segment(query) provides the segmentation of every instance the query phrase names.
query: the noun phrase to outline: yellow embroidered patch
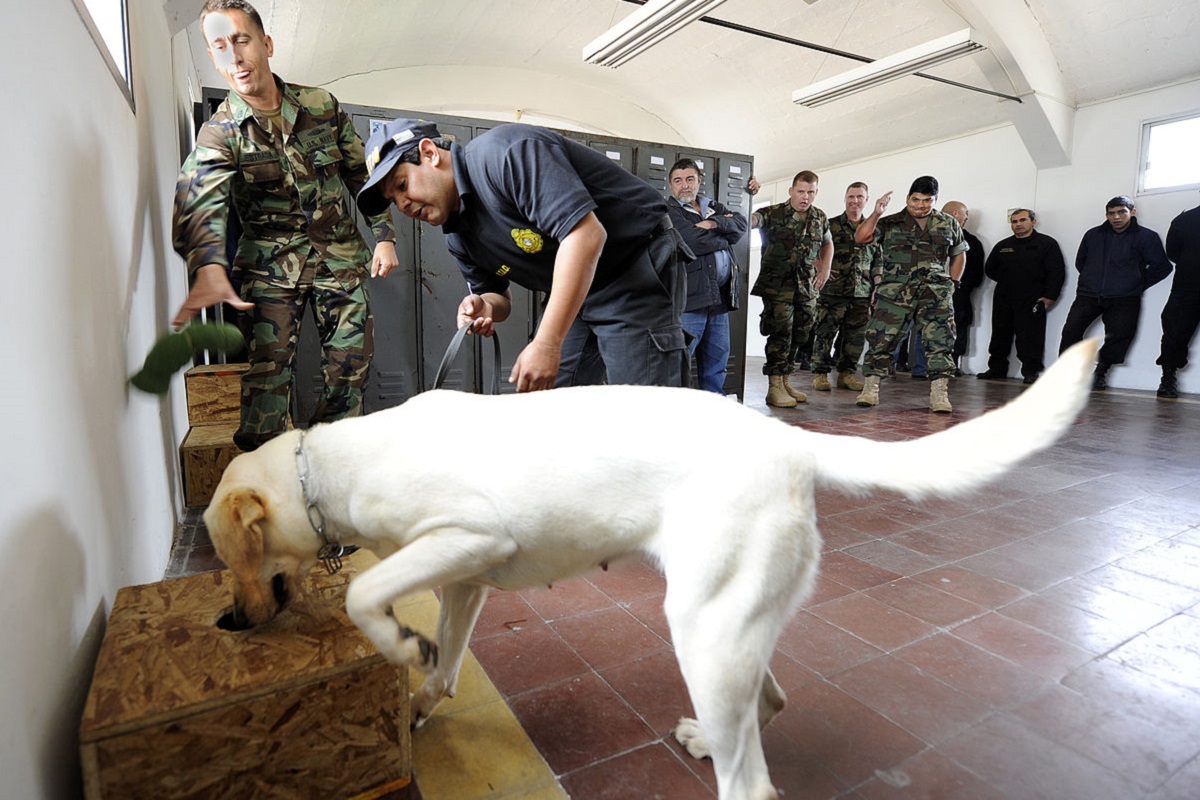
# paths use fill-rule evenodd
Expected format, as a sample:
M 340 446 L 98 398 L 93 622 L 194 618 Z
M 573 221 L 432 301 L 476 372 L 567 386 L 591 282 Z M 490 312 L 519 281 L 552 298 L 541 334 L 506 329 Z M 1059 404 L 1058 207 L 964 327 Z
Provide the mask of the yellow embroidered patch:
M 368 175 L 372 174 L 374 167 L 380 162 L 381 148 L 377 147 L 372 150 L 372 152 L 366 157 L 366 165 L 368 169 Z
M 499 276 L 503 276 L 507 275 L 510 271 L 510 267 L 507 265 L 503 265 L 495 272 Z
M 526 253 L 533 254 L 540 252 L 543 247 L 543 240 L 540 234 L 530 229 L 513 229 L 510 234 L 517 246 Z

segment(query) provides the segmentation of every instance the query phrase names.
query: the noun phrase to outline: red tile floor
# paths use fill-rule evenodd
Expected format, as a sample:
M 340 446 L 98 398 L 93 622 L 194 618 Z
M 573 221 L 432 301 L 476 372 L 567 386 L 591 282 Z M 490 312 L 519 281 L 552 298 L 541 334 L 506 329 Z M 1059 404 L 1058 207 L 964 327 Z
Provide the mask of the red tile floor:
M 780 638 L 772 667 L 790 702 L 763 735 L 772 776 L 785 798 L 1039 798 L 1194 800 L 1200 797 L 1200 400 L 1156 401 L 1152 393 L 1112 390 L 1098 393 L 1065 439 L 980 493 L 959 500 L 913 503 L 890 495 L 853 499 L 826 492 L 817 497 L 825 548 L 818 588 Z M 669 735 L 675 720 L 690 709 L 662 614 L 663 580 L 652 566 L 634 561 L 546 589 L 492 593 L 477 627 L 471 648 L 570 795 L 582 800 L 715 798 L 712 765 L 690 759 Z M 879 408 L 858 409 L 852 392 L 815 393 L 797 410 L 766 409 L 765 384 L 752 358 L 747 375 L 746 404 L 812 430 L 894 440 L 924 435 L 968 419 L 1019 394 L 1020 384 L 959 379 L 950 386 L 955 413 L 938 417 L 927 412 L 928 384 L 901 376 L 883 383 Z M 176 574 L 215 565 L 202 531 L 171 563 Z M 808 384 L 808 373 L 797 373 L 792 383 Z

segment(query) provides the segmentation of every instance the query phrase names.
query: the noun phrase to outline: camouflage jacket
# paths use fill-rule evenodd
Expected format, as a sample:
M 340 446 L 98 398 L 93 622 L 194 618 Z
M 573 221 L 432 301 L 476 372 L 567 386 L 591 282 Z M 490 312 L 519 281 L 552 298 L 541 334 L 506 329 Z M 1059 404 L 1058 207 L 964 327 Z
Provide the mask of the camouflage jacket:
M 190 277 L 202 266 L 213 263 L 229 267 L 226 249 L 230 199 L 243 229 L 233 266 L 243 278 L 252 277 L 277 285 L 294 285 L 312 249 L 348 291 L 368 277 L 371 255 L 357 229 L 347 191 L 356 193 L 367 180 L 363 143 L 335 98 L 324 90 L 284 83 L 275 77 L 282 91 L 282 137 L 278 140 L 269 122 L 232 91 L 199 133 L 196 146 L 183 165 L 175 191 L 173 247 L 186 261 Z M 377 242 L 396 238 L 387 212 L 369 220 Z
M 829 229 L 827 217 L 819 208 L 812 206 L 804 213 L 796 212 L 786 200 L 785 202 L 755 211 L 761 222 L 759 226 L 762 240 L 762 250 L 759 273 L 751 293 L 757 296 L 789 295 L 795 292 L 798 281 L 809 282 L 814 275 L 814 265 Z
M 828 220 L 834 246 L 834 252 L 830 277 L 821 291 L 822 296 L 865 298 L 871 295 L 872 269 L 879 263 L 881 257 L 879 245 L 874 244 L 860 245 L 855 242 L 854 235 L 859 223 L 853 223 L 845 212 Z
M 957 221 L 949 215 L 934 211 L 927 220 L 926 226 L 923 230 L 912 216 L 905 210 L 879 218 L 874 234 L 873 242 L 879 245 L 882 256 L 871 274 L 880 276 L 885 283 L 906 283 L 913 279 L 929 283 L 943 283 L 950 286 L 948 263 L 953 256 L 967 251 L 969 246 Z

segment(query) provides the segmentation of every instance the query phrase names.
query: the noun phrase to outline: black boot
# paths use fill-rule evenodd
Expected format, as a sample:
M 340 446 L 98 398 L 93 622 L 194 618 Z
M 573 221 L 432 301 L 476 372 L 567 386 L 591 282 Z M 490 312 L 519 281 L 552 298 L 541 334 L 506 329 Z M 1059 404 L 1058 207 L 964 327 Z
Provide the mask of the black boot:
M 1157 392 L 1157 397 L 1165 399 L 1178 399 L 1178 393 L 1176 375 L 1176 370 L 1172 368 L 1163 367 L 1161 380 Z
M 1093 378 L 1092 391 L 1102 391 L 1108 388 L 1106 377 L 1111 365 L 1099 361 L 1096 366 Z

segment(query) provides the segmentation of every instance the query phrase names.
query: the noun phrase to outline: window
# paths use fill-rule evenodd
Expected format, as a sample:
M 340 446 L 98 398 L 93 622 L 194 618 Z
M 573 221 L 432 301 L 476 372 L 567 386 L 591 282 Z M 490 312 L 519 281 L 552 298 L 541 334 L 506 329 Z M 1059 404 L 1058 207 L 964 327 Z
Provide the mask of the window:
M 133 101 L 130 54 L 126 0 L 73 0 L 81 18 L 91 34 L 115 79 L 132 107 Z
M 1200 139 L 1200 111 L 1188 114 L 1150 121 L 1143 124 L 1141 140 L 1141 156 L 1139 174 L 1139 193 L 1151 193 L 1196 188 L 1200 187 L 1200 149 L 1196 144 Z

